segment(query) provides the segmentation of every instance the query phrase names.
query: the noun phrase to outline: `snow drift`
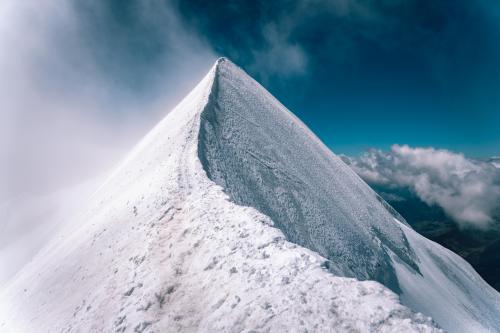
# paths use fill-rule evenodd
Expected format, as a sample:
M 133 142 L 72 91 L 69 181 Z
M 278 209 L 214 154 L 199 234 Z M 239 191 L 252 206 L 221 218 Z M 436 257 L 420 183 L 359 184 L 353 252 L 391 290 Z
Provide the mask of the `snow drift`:
M 439 331 L 431 317 L 443 328 L 454 332 L 493 331 L 499 324 L 500 313 L 499 296 L 459 257 L 418 235 L 339 159 L 330 152 L 307 128 L 256 82 L 227 60 L 221 58 L 192 92 L 136 146 L 123 163 L 92 197 L 88 207 L 79 218 L 81 227 L 49 244 L 0 293 L 0 332 L 126 332 L 297 331 L 428 332 Z

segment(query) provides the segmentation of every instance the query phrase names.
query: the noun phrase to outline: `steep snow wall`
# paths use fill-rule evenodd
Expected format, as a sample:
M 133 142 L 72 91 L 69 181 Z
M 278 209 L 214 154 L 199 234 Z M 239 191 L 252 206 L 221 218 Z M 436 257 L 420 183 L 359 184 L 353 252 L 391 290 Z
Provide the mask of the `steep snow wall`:
M 418 271 L 414 256 L 403 233 L 372 190 L 337 157 L 333 154 L 295 117 L 280 103 L 256 82 L 229 61 L 220 61 L 209 101 L 202 115 L 198 153 L 208 176 L 223 188 L 237 204 L 253 206 L 271 218 L 277 227 L 281 229 L 289 240 L 318 252 L 326 258 L 335 259 L 327 264 L 332 272 L 361 279 L 377 280 L 396 291 L 400 291 L 387 248 L 391 249 L 403 261 Z
M 448 332 L 500 332 L 500 298 L 499 293 L 485 282 L 466 261 L 451 251 L 425 238 L 406 225 L 400 224 L 419 260 L 420 274 L 416 274 L 407 266 L 399 261 L 395 255 L 393 257 L 398 278 L 402 287 L 401 300 L 410 307 L 433 316 Z
M 499 294 L 487 285 L 464 260 L 416 234 L 412 229 L 393 219 L 399 216 L 381 199 L 339 158 L 330 151 L 292 114 L 260 85 L 232 63 L 224 59 L 219 61 L 209 100 L 201 116 L 198 149 L 198 155 L 209 178 L 218 183 L 236 204 L 253 207 L 271 218 L 275 226 L 282 230 L 288 240 L 317 252 L 329 260 L 325 265 L 334 274 L 378 281 L 400 294 L 404 302 L 416 310 L 431 316 L 444 328 L 454 332 L 490 331 L 500 327 Z M 424 294 L 437 296 L 426 298 Z
M 287 241 L 278 229 L 271 227 L 272 221 L 252 207 L 243 207 L 230 201 L 219 186 L 207 178 L 198 157 L 200 114 L 207 104 L 216 74 L 214 67 L 193 91 L 137 145 L 122 164 L 94 195 L 80 220 L 74 223 L 82 227 L 48 244 L 0 293 L 0 333 L 73 332 L 342 332 L 438 332 L 432 321 L 400 304 L 396 295 L 378 283 L 334 276 L 321 266 L 327 260 L 314 252 Z

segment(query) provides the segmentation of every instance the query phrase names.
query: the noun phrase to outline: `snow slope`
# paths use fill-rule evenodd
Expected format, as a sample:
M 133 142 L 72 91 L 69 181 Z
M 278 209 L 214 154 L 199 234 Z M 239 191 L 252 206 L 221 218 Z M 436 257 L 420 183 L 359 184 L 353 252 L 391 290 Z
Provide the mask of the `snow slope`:
M 219 67 L 212 91 L 211 100 L 202 114 L 199 147 L 199 155 L 208 176 L 225 189 L 235 203 L 254 207 L 271 218 L 290 240 L 332 259 L 329 265 L 331 271 L 338 274 L 379 281 L 395 291 L 399 291 L 398 283 L 387 248 L 397 253 L 404 262 L 418 270 L 416 258 L 399 226 L 394 223 L 392 215 L 382 205 L 371 189 L 344 163 L 334 155 L 295 117 L 280 103 L 255 81 L 230 63 Z
M 207 178 L 197 155 L 200 115 L 207 103 L 217 69 L 216 65 L 192 92 L 158 125 L 138 144 L 123 163 L 93 197 L 88 209 L 83 215 L 81 227 L 61 241 L 54 242 L 39 253 L 0 294 L 0 332 L 199 332 L 222 331 L 231 332 L 252 331 L 357 331 L 397 332 L 401 331 L 430 332 L 437 331 L 429 319 L 399 304 L 397 296 L 378 283 L 333 276 L 321 266 L 325 260 L 317 254 L 287 241 L 279 230 L 271 227 L 271 220 L 253 208 L 239 206 L 229 201 L 222 189 Z
M 419 235 L 403 223 L 396 220 L 402 218 L 392 209 L 338 157 L 331 153 L 313 133 L 261 86 L 237 67 L 226 61 L 218 67 L 210 101 L 201 116 L 199 148 L 200 159 L 209 177 L 224 188 L 236 204 L 254 207 L 271 218 L 289 240 L 312 250 L 329 259 L 327 266 L 333 274 L 378 281 L 401 295 L 404 303 L 416 310 L 432 317 L 444 328 L 452 332 L 489 331 L 500 330 L 500 295 L 482 280 L 469 264 L 456 255 Z
M 370 189 L 313 136 L 307 129 L 259 85 L 229 61 L 221 59 L 191 93 L 135 147 L 123 163 L 92 197 L 87 209 L 80 216 L 82 226 L 49 244 L 3 288 L 0 294 L 0 332 L 251 332 L 326 332 L 439 332 L 429 315 L 438 308 L 436 319 L 445 329 L 451 320 L 460 324 L 462 332 L 472 327 L 480 331 L 492 330 L 495 321 L 482 313 L 475 297 L 465 301 L 468 311 L 461 319 L 445 308 L 461 309 L 462 294 L 489 296 L 483 303 L 498 314 L 498 294 L 494 294 L 469 266 L 452 254 L 446 253 L 459 267 L 449 267 L 444 262 L 445 271 L 428 263 L 430 254 L 443 259 L 442 251 L 436 251 L 433 244 L 394 220 Z M 435 301 L 436 306 L 427 308 L 411 288 L 437 289 L 436 282 L 452 288 L 452 297 Z M 376 281 L 360 281 L 349 276 L 379 280 L 401 294 L 404 301 L 425 316 L 401 304 L 396 294 Z M 245 144 L 249 155 L 223 146 L 233 137 Z M 338 170 L 318 179 L 316 167 L 329 167 L 333 159 Z M 300 165 L 292 165 L 286 160 L 293 155 L 304 156 L 309 149 L 313 152 Z M 272 112 L 274 116 L 252 117 L 250 110 Z M 436 281 L 427 277 L 437 271 L 445 274 Z M 323 219 L 331 211 L 343 213 L 330 220 Z M 265 129 L 264 123 L 273 122 L 278 127 Z M 314 189 L 327 197 L 311 196 Z M 450 278 L 459 269 L 463 274 Z M 307 196 L 294 196 L 300 190 Z M 252 134 L 263 139 L 253 141 Z M 288 183 L 292 194 L 286 195 Z
M 395 266 L 398 278 L 402 287 L 401 299 L 403 303 L 412 308 L 432 315 L 448 332 L 500 332 L 500 304 L 498 292 L 487 284 L 475 271 L 470 264 L 454 253 L 438 244 L 428 240 L 406 225 L 399 224 L 409 241 L 410 246 L 414 249 L 420 261 L 419 266 L 421 274 L 417 274 L 407 266 L 403 264 L 394 256 Z

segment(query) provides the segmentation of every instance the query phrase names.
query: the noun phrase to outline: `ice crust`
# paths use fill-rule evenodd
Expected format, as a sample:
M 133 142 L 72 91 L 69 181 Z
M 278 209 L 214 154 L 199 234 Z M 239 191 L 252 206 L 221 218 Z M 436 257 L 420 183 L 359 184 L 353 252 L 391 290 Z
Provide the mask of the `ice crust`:
M 296 119 L 267 92 L 229 61 L 220 59 L 198 86 L 147 135 L 92 197 L 87 209 L 79 215 L 81 227 L 50 243 L 0 291 L 0 332 L 351 332 L 435 332 L 440 331 L 430 318 L 400 304 L 398 296 L 380 283 L 339 276 L 374 277 L 400 291 L 404 301 L 419 311 L 422 301 L 415 297 L 408 283 L 433 291 L 438 287 L 452 291 L 448 298 L 433 301 L 439 306 L 424 309 L 441 309 L 436 320 L 447 329 L 444 315 L 462 325 L 461 332 L 470 327 L 482 331 L 492 330 L 492 318 L 475 313 L 480 310 L 474 297 L 466 305 L 469 312 L 463 319 L 453 317 L 453 312 L 442 309 L 449 305 L 460 308 L 454 294 L 490 295 L 483 303 L 491 308 L 490 315 L 498 312 L 498 299 L 470 267 L 453 254 L 445 253 L 459 268 L 448 267 L 450 273 L 463 272 L 453 279 L 446 275 L 435 281 L 426 276 L 440 269 L 427 264 L 429 256 L 422 255 L 420 247 L 442 259 L 442 252 L 433 250 L 435 245 L 393 219 L 365 184 L 357 178 Z M 292 148 L 311 149 L 318 159 L 293 168 L 288 163 L 273 165 L 280 178 L 258 169 L 256 162 L 239 170 L 240 177 L 226 178 L 210 170 L 214 155 L 208 140 L 228 140 L 205 132 L 211 107 L 228 107 L 228 101 L 214 99 L 222 90 L 221 80 L 233 81 L 235 89 L 227 91 L 234 99 L 240 98 L 255 110 L 268 103 L 277 108 L 268 112 L 283 112 L 292 137 L 282 133 L 278 148 L 261 146 L 260 152 L 246 136 L 257 131 L 235 127 L 230 135 L 238 135 L 262 163 L 260 168 L 268 168 L 272 157 L 283 163 L 280 142 L 300 140 L 289 145 L 287 154 L 294 155 Z M 307 163 L 317 163 L 321 166 L 338 165 L 339 169 L 321 182 L 339 184 L 331 199 L 353 200 L 352 210 L 339 203 L 332 206 L 345 214 L 354 214 L 362 220 L 341 220 L 339 229 L 335 227 L 336 219 L 323 222 L 322 233 L 335 232 L 344 252 L 331 252 L 349 259 L 330 256 L 329 265 L 320 253 L 330 253 L 331 245 L 317 240 L 318 234 L 307 220 L 314 213 L 324 214 L 326 198 L 303 207 L 296 200 L 289 210 L 300 209 L 304 220 L 289 219 L 304 225 L 285 228 L 287 222 L 258 205 L 246 205 L 231 192 L 235 185 L 242 186 L 241 193 L 248 193 L 246 188 L 260 191 L 245 174 L 250 171 L 261 174 L 283 192 L 300 170 L 308 171 L 297 181 L 313 181 L 313 186 L 301 188 L 293 185 L 290 190 L 310 191 L 320 185 L 313 166 L 307 167 Z M 387 280 L 376 266 L 379 259 L 381 265 L 392 265 L 391 278 Z M 229 127 L 263 120 L 248 116 L 246 120 L 233 118 Z M 355 211 L 365 197 L 369 198 L 362 212 Z M 206 175 L 224 181 L 222 188 Z M 307 242 L 300 241 L 300 230 L 308 237 Z M 340 177 L 350 177 L 346 186 L 341 184 Z M 368 244 L 349 245 L 350 240 Z M 228 165 L 228 172 L 235 172 L 234 166 Z M 462 284 L 465 275 L 472 280 Z M 373 221 L 369 216 L 385 219 Z
M 376 280 L 401 295 L 403 303 L 434 318 L 441 326 L 453 332 L 488 331 L 500 330 L 500 298 L 498 293 L 485 283 L 463 259 L 415 233 L 402 219 L 400 215 L 382 199 L 339 158 L 332 153 L 309 129 L 258 83 L 229 61 L 220 60 L 209 101 L 201 116 L 200 134 L 198 154 L 208 177 L 220 185 L 236 204 L 253 207 L 268 216 L 290 241 L 312 250 L 329 259 L 325 266 L 335 275 L 354 277 L 360 280 Z
M 400 259 L 418 270 L 412 250 L 408 245 L 404 234 L 372 190 L 339 158 L 330 152 L 314 134 L 261 86 L 229 61 L 222 60 L 218 68 L 209 102 L 202 114 L 198 152 L 207 175 L 224 189 L 237 204 L 254 207 L 271 218 L 277 227 L 281 229 L 290 241 L 311 249 L 332 260 L 328 263 L 330 270 L 339 275 L 379 281 L 395 291 L 400 291 L 387 248 L 397 253 Z

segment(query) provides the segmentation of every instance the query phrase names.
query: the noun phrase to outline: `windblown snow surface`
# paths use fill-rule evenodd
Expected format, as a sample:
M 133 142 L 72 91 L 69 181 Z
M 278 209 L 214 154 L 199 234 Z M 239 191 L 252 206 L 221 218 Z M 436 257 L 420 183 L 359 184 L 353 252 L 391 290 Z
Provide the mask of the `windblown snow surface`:
M 301 123 L 262 87 L 228 60 L 220 59 L 192 92 L 136 146 L 123 163 L 92 197 L 87 210 L 77 216 L 79 228 L 49 244 L 4 287 L 0 294 L 0 332 L 384 332 L 435 332 L 440 330 L 430 316 L 443 328 L 452 332 L 494 331 L 500 324 L 499 295 L 482 280 L 467 263 L 452 253 L 420 236 L 387 209 L 387 205 Z

